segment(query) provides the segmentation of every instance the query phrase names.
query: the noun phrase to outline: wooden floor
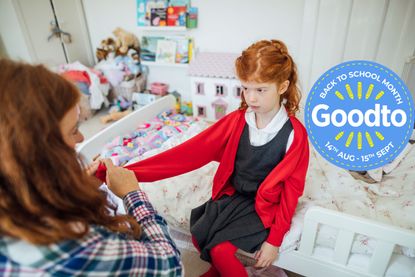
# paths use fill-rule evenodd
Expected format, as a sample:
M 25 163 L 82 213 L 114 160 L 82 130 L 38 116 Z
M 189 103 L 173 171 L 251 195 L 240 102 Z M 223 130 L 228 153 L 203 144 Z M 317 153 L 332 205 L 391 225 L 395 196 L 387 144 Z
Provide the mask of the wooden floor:
M 193 251 L 185 250 L 181 251 L 182 255 L 182 259 L 185 270 L 185 277 L 197 277 L 201 275 L 206 272 L 209 268 L 210 267 L 209 263 L 206 262 L 200 259 L 198 253 L 197 253 Z M 301 275 L 287 271 L 285 271 L 288 277 L 302 277 L 302 275 Z M 263 276 L 272 276 L 274 275 L 269 275 L 267 274 Z

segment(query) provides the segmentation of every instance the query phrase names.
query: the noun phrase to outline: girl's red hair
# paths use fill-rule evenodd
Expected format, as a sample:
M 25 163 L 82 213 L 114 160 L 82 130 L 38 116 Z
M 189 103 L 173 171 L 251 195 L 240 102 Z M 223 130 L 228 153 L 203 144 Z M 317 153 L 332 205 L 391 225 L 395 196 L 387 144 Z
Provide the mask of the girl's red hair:
M 243 51 L 241 56 L 237 58 L 235 63 L 236 69 L 236 73 L 239 79 L 247 82 L 252 81 L 260 83 L 276 83 L 278 85 L 287 80 L 290 82 L 289 86 L 286 92 L 280 96 L 280 104 L 285 98 L 286 100 L 285 106 L 288 113 L 293 115 L 298 111 L 301 94 L 297 86 L 298 79 L 296 66 L 291 56 L 288 52 L 286 45 L 282 41 L 276 40 L 262 40 L 253 44 L 245 50 Z M 243 95 L 241 95 L 242 100 L 240 109 L 246 109 L 247 105 Z

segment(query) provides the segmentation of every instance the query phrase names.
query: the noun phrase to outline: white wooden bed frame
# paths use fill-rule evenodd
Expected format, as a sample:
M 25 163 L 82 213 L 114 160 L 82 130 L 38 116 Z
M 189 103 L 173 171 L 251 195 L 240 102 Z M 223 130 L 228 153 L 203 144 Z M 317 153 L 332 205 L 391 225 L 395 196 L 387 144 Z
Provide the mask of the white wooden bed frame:
M 306 212 L 304 226 L 299 249 L 282 253 L 274 264 L 280 267 L 305 276 L 332 276 L 339 277 L 362 276 L 384 276 L 389 266 L 393 251 L 395 245 L 405 246 L 409 248 L 415 249 L 415 232 L 339 212 L 318 207 L 312 207 Z M 140 123 L 150 120 L 162 111 L 175 106 L 175 98 L 171 96 L 166 96 L 128 115 L 100 132 L 77 147 L 77 151 L 89 162 L 98 154 L 106 143 L 116 136 L 134 131 Z M 355 234 L 362 234 L 377 240 L 376 247 L 367 267 L 363 268 L 349 267 L 348 263 L 350 252 Z M 314 255 L 316 237 L 319 224 L 325 224 L 339 229 L 332 260 Z M 415 263 L 410 272 L 405 272 L 405 276 L 415 276 Z

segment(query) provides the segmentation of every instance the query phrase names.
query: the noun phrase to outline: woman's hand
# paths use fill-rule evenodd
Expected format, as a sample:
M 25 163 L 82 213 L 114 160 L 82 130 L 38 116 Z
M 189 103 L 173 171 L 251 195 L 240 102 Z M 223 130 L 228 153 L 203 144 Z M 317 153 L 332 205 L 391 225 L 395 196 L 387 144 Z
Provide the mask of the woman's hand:
M 140 189 L 135 174 L 131 171 L 124 168 L 115 166 L 110 159 L 105 159 L 103 161 L 107 169 L 106 178 L 106 183 L 109 189 L 116 195 L 121 198 L 122 198 L 130 192 Z
M 261 268 L 270 266 L 277 259 L 279 251 L 279 247 L 274 246 L 265 241 L 261 246 L 260 250 L 255 253 L 255 258 L 258 262 L 253 266 L 256 267 Z

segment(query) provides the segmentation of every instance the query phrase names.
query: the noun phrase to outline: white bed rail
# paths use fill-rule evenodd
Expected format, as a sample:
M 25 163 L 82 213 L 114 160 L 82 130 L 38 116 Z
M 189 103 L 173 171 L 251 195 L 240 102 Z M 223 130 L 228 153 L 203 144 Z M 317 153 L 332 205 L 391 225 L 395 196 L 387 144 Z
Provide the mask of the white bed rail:
M 107 143 L 112 139 L 119 135 L 130 133 L 136 129 L 138 125 L 155 117 L 162 111 L 170 108 L 174 108 L 176 101 L 172 95 L 168 95 L 159 99 L 154 102 L 135 111 L 109 126 L 78 146 L 76 151 L 84 157 L 86 162 L 90 163 L 94 157 L 100 153 L 106 143 Z
M 345 273 L 348 272 L 351 276 L 383 276 L 389 264 L 395 245 L 404 246 L 415 249 L 415 232 L 396 227 L 370 220 L 319 207 L 312 207 L 306 212 L 303 231 L 299 250 L 297 252 L 301 256 L 313 257 L 313 252 L 315 248 L 315 243 L 318 230 L 319 224 L 328 225 L 340 229 L 336 241 L 332 263 L 336 264 L 337 267 L 343 268 Z M 353 270 L 349 271 L 347 268 L 347 264 L 355 234 L 362 234 L 377 240 L 375 249 L 371 257 L 369 265 L 365 272 L 360 271 L 355 274 L 351 274 Z M 323 263 L 327 265 L 330 261 L 324 260 Z

